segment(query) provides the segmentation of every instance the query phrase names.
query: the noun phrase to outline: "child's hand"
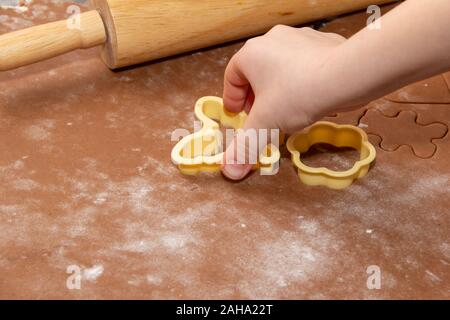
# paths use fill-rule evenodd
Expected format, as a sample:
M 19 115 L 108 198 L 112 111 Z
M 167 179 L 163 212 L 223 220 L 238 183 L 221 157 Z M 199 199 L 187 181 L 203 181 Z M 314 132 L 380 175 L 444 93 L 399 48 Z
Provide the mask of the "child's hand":
M 244 110 L 248 113 L 251 109 L 245 128 L 279 128 L 284 132 L 289 133 L 303 128 L 327 113 L 334 107 L 330 90 L 336 91 L 341 86 L 333 79 L 327 78 L 327 72 L 331 67 L 329 63 L 338 46 L 346 40 L 340 35 L 329 33 L 322 33 L 309 28 L 298 29 L 285 26 L 277 26 L 263 36 L 249 40 L 241 50 L 232 58 L 225 72 L 224 103 L 228 111 L 237 112 Z
M 250 113 L 243 129 L 279 129 L 286 134 L 303 128 L 329 114 L 362 106 L 408 84 L 450 70 L 450 20 L 448 16 L 450 9 L 450 0 L 421 1 L 417 0 L 408 0 L 381 18 L 381 28 L 365 28 L 348 40 L 338 35 L 318 32 L 307 28 L 298 29 L 282 26 L 275 27 L 266 35 L 250 40 L 232 59 L 226 71 L 224 89 L 224 104 L 229 111 L 236 112 L 244 110 Z M 252 164 L 236 164 L 236 155 L 246 154 L 248 159 L 254 159 L 259 150 L 247 150 L 245 143 L 236 137 L 225 152 L 222 170 L 230 179 L 241 180 L 251 170 Z
M 341 35 L 319 32 L 309 28 L 298 29 L 285 26 L 277 26 L 263 36 L 249 40 L 241 50 L 232 58 L 225 72 L 224 103 L 226 109 L 232 112 L 238 112 L 245 110 L 249 115 L 243 129 L 279 129 L 285 133 L 291 133 L 301 129 L 318 120 L 324 116 L 335 111 L 339 106 L 339 101 L 336 97 L 339 93 L 340 83 L 328 76 L 329 70 L 333 67 L 330 63 L 338 48 L 345 40 Z M 223 170 L 225 175 L 233 179 L 241 179 L 250 171 L 252 164 L 241 165 L 237 164 L 233 165 L 234 152 L 226 152 L 225 164 Z M 237 139 L 228 148 L 245 148 L 244 145 L 236 147 Z M 247 150 L 247 152 L 255 153 L 259 150 Z

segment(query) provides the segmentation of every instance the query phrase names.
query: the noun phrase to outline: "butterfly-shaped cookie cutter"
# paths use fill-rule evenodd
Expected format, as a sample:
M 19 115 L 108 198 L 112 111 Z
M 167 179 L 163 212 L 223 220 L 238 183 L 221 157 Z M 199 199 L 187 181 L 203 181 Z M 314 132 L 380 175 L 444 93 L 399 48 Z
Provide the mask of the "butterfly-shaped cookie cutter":
M 224 155 L 222 149 L 222 134 L 219 126 L 235 129 L 241 129 L 248 115 L 244 112 L 237 113 L 231 113 L 225 110 L 222 98 L 212 96 L 208 96 L 199 99 L 196 103 L 195 108 L 195 116 L 202 124 L 202 128 L 198 131 L 183 138 L 176 144 L 171 153 L 172 162 L 176 165 L 182 173 L 192 175 L 201 172 L 216 172 L 220 170 Z M 267 145 L 259 156 L 258 161 L 253 167 L 254 170 L 260 169 L 263 174 L 269 175 L 277 170 L 280 157 L 280 152 L 277 146 L 273 144 Z

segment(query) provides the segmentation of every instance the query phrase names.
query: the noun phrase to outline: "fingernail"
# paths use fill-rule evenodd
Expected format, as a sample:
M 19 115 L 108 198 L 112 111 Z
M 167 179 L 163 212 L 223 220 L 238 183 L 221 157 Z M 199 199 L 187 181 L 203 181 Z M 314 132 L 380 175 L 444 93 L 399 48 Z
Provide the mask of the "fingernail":
M 246 176 L 249 171 L 248 169 L 248 165 L 238 164 L 226 164 L 228 165 L 224 165 L 222 170 L 225 175 L 229 178 L 233 180 L 238 180 L 242 179 Z

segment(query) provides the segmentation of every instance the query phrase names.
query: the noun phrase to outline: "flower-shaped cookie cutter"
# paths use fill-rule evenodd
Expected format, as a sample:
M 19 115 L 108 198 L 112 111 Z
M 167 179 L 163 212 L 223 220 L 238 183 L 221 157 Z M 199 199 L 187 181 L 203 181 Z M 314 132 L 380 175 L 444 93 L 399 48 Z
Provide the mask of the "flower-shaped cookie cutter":
M 222 99 L 218 97 L 208 96 L 199 99 L 196 103 L 195 108 L 195 116 L 202 124 L 202 128 L 198 131 L 183 138 L 178 142 L 172 150 L 171 157 L 174 164 L 178 166 L 179 170 L 184 174 L 194 175 L 200 172 L 215 172 L 219 171 L 223 160 L 222 144 L 223 140 L 220 125 L 227 128 L 236 129 L 242 128 L 247 116 L 246 112 L 236 113 L 231 113 L 225 110 Z M 260 169 L 263 174 L 272 174 L 277 168 L 280 157 L 280 152 L 277 146 L 270 144 L 259 154 L 258 163 L 253 166 L 253 170 Z
M 290 136 L 287 142 L 287 147 L 292 156 L 292 161 L 295 167 L 297 167 L 300 180 L 307 185 L 320 185 L 335 189 L 343 189 L 351 185 L 357 179 L 364 177 L 367 173 L 371 164 L 376 159 L 376 150 L 368 140 L 367 134 L 360 128 L 349 125 L 338 125 L 330 122 L 320 121 L 302 131 Z M 334 171 L 324 167 L 316 168 L 310 167 L 304 164 L 301 160 L 301 154 L 307 152 L 312 145 L 322 143 L 338 147 L 350 147 L 360 152 L 360 160 L 356 162 L 352 168 L 346 171 Z

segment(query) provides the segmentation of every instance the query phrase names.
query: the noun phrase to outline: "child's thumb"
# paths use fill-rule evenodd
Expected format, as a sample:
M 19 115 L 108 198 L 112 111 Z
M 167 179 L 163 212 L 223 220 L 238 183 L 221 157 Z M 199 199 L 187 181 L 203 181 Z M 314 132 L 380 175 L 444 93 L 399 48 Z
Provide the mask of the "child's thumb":
M 255 104 L 251 110 L 249 115 L 242 129 L 238 130 L 234 136 L 232 141 L 227 148 L 224 154 L 222 169 L 223 174 L 227 177 L 233 180 L 241 180 L 250 172 L 252 168 L 258 161 L 260 147 L 266 147 L 264 146 L 260 146 L 259 138 L 260 134 L 259 130 L 269 128 L 266 123 L 267 122 L 259 117 L 258 111 L 260 106 Z

